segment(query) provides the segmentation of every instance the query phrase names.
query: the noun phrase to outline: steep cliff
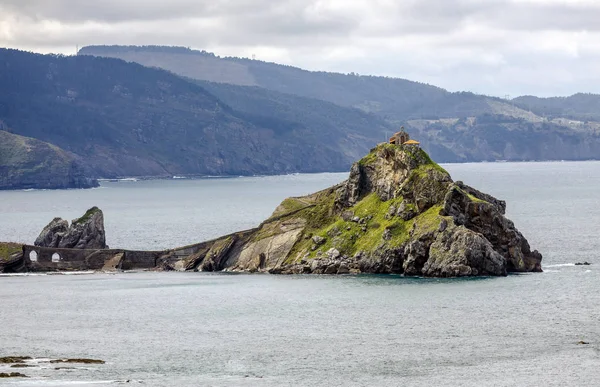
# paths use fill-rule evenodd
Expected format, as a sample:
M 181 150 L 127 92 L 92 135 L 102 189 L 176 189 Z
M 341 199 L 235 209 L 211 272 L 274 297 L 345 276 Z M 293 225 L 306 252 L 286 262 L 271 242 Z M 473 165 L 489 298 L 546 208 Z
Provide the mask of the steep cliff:
M 223 94 L 237 107 L 232 107 L 201 86 L 165 71 L 119 60 L 86 56 L 69 57 L 33 54 L 14 50 L 0 49 L 0 121 L 16 133 L 52 144 L 75 155 L 89 174 L 95 177 L 112 178 L 126 176 L 226 175 L 284 174 L 298 172 L 344 171 L 361 155 L 392 129 L 383 120 L 356 110 L 320 101 L 259 95 L 251 90 Z
M 88 188 L 98 186 L 98 182 L 85 176 L 83 169 L 75 156 L 51 144 L 34 139 L 10 133 L 0 129 L 0 189 L 27 189 L 31 188 L 44 189 L 75 188 Z
M 431 160 L 425 152 L 417 147 L 380 144 L 365 157 L 353 165 L 348 180 L 336 186 L 307 196 L 286 199 L 277 207 L 271 217 L 254 230 L 231 235 L 214 241 L 201 252 L 185 259 L 181 266 L 190 269 L 210 271 L 245 271 L 252 272 L 338 274 L 353 273 L 395 273 L 409 275 L 441 277 L 489 275 L 505 275 L 509 272 L 541 271 L 541 254 L 531 249 L 526 239 L 505 216 L 506 203 L 460 182 L 454 182 L 446 171 Z

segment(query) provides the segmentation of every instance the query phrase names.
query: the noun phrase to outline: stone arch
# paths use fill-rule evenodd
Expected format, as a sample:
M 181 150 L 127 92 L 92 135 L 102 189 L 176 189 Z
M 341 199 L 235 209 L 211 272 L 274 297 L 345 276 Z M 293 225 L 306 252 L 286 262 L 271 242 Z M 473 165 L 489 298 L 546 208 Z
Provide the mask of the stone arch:
M 31 250 L 29 254 L 29 258 L 31 262 L 37 262 L 38 260 L 38 254 L 35 250 Z
M 55 252 L 55 253 L 52 254 L 52 262 L 55 263 L 60 262 L 61 259 L 60 254 L 59 254 Z

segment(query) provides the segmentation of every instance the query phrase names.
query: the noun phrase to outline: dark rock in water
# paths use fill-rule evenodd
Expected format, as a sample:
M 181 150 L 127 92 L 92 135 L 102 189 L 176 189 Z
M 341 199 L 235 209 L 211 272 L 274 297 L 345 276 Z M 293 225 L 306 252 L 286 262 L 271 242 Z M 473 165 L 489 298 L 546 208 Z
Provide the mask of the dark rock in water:
M 21 377 L 26 377 L 28 376 L 18 372 L 12 372 L 10 373 L 0 373 L 0 378 L 4 378 Z
M 380 144 L 368 155 L 353 165 L 348 180 L 338 185 L 304 197 L 285 199 L 272 215 L 256 229 L 247 231 L 242 238 L 223 237 L 207 243 L 204 252 L 194 255 L 194 262 L 201 262 L 200 270 L 255 271 L 286 274 L 390 273 L 419 276 L 448 277 L 493 275 L 503 276 L 510 272 L 541 272 L 541 253 L 531 249 L 526 239 L 505 216 L 506 203 L 460 182 L 454 182 L 446 171 L 431 160 L 427 154 L 418 147 L 387 144 Z
M 580 265 L 588 266 L 592 264 L 590 263 L 586 261 L 587 262 L 578 262 L 574 264 L 577 266 L 582 266 Z
M 19 363 L 23 363 L 27 360 L 31 360 L 31 357 L 27 356 L 9 356 L 5 357 L 0 357 L 0 364 L 8 364 Z
M 94 249 L 104 249 L 108 247 L 105 240 L 105 234 L 103 214 L 101 210 L 94 206 L 86 212 L 82 217 L 73 220 L 70 227 L 67 221 L 60 218 L 54 218 L 42 231 L 34 243 L 35 246 L 59 248 Z
M 75 358 L 71 359 L 60 359 L 52 360 L 49 362 L 53 364 L 60 363 L 70 363 L 91 364 L 105 364 L 105 361 L 101 360 L 84 358 Z
M 36 367 L 35 365 L 27 364 L 18 363 L 10 366 L 12 368 L 31 368 Z

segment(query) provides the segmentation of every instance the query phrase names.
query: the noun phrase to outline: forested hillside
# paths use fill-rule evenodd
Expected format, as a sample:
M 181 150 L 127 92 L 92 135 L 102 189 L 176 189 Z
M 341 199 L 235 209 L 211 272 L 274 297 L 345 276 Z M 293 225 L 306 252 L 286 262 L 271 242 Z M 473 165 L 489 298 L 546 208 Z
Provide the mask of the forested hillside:
M 20 189 L 41 188 L 46 189 L 69 188 L 89 188 L 99 185 L 96 181 L 85 176 L 79 160 L 73 155 L 53 145 L 34 139 L 13 134 L 4 130 L 0 130 L 0 189 Z
M 118 60 L 86 56 L 69 57 L 33 54 L 12 50 L 0 50 L 0 117 L 15 133 L 39 139 L 56 145 L 83 158 L 87 171 L 93 176 L 105 177 L 126 176 L 167 176 L 177 174 L 237 175 L 346 170 L 352 161 L 382 138 L 386 129 L 382 120 L 355 110 L 332 106 L 333 114 L 325 109 L 306 120 L 299 112 L 305 106 L 297 106 L 294 114 L 272 115 L 273 107 L 256 108 L 257 115 L 232 108 L 204 88 L 168 72 Z M 331 117 L 329 124 L 324 124 L 319 115 Z
M 438 162 L 513 160 L 600 159 L 600 124 L 598 120 L 598 96 L 581 94 L 566 98 L 523 97 L 510 101 L 467 93 L 450 93 L 440 88 L 400 79 L 314 72 L 276 64 L 237 58 L 221 58 L 209 53 L 170 47 L 86 47 L 80 52 L 95 55 L 62 56 L 42 55 L 0 48 L 0 129 L 10 128 L 11 133 L 42 141 L 34 147 L 45 156 L 27 160 L 25 169 L 50 170 L 46 160 L 67 160 L 80 176 L 91 177 L 276 174 L 299 172 L 344 171 L 358 158 L 403 125 Z M 0 155 L 6 166 L 12 162 L 5 147 Z
M 464 92 L 452 93 L 437 87 L 401 79 L 308 71 L 288 66 L 241 58 L 221 58 L 211 53 L 179 47 L 92 46 L 81 49 L 80 54 L 114 57 L 150 66 L 163 68 L 190 79 L 195 79 L 225 102 L 245 112 L 273 115 L 283 118 L 287 115 L 284 106 L 297 106 L 298 96 L 317 100 L 328 109 L 333 104 L 346 107 L 353 107 L 378 116 L 389 126 L 396 128 L 403 125 L 419 138 L 424 148 L 437 160 L 444 162 L 509 160 L 600 159 L 599 110 L 600 96 L 580 94 L 565 98 L 550 98 L 524 97 L 508 100 Z M 273 112 L 261 110 L 261 106 L 278 106 Z M 369 132 L 372 128 L 365 125 L 362 132 Z
M 530 110 L 541 116 L 553 118 L 562 117 L 570 119 L 586 121 L 590 120 L 595 121 L 600 121 L 600 95 L 596 94 L 589 94 L 580 93 L 567 97 L 563 97 L 541 98 L 533 96 L 524 96 L 516 98 L 512 101 L 519 107 Z
M 126 46 L 89 46 L 81 49 L 78 54 L 118 58 L 151 67 L 159 67 L 189 78 L 208 81 L 246 86 L 257 86 L 279 92 L 323 100 L 342 106 L 359 108 L 364 111 L 375 113 L 390 121 L 400 121 L 408 119 L 455 117 L 494 112 L 487 102 L 490 98 L 468 93 L 451 93 L 441 88 L 404 79 L 323 72 L 312 72 L 294 67 L 244 58 L 218 57 L 211 53 L 178 47 L 150 46 L 146 47 Z

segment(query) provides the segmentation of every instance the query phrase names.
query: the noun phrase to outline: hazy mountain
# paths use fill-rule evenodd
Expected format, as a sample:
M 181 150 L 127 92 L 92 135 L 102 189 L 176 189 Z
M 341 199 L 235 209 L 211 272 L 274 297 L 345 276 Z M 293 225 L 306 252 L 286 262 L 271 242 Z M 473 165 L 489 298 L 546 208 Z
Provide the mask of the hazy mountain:
M 275 91 L 328 101 L 342 106 L 359 108 L 364 111 L 375 113 L 393 122 L 397 122 L 409 119 L 459 117 L 463 117 L 494 112 L 488 102 L 501 100 L 468 93 L 451 93 L 441 88 L 404 79 L 323 72 L 311 72 L 294 67 L 243 58 L 219 57 L 211 53 L 179 47 L 148 46 L 144 47 L 128 46 L 86 46 L 79 51 L 79 55 L 91 55 L 117 58 L 151 67 L 158 67 L 186 77 L 201 80 L 247 86 L 257 86 Z
M 587 160 L 600 158 L 600 122 L 574 123 L 564 119 L 547 120 L 540 117 L 520 118 L 499 114 L 485 114 L 475 117 L 456 119 L 428 120 L 412 120 L 407 123 L 408 130 L 418 135 L 423 147 L 438 155 L 439 159 L 463 162 L 507 160 L 512 161 L 559 160 Z
M 348 107 L 354 107 L 377 115 L 395 127 L 405 125 L 437 161 L 587 159 L 600 157 L 600 141 L 598 130 L 598 96 L 581 94 L 566 98 L 541 99 L 534 97 L 521 97 L 511 101 L 468 93 L 452 93 L 437 87 L 401 79 L 307 71 L 293 67 L 242 58 L 221 58 L 205 51 L 196 51 L 180 47 L 90 46 L 82 49 L 79 54 L 113 57 L 150 66 L 163 68 L 190 79 L 210 81 L 215 83 L 198 82 L 222 100 L 239 110 L 252 114 L 256 112 L 284 119 L 288 118 L 287 107 L 299 107 L 297 96 L 301 96 L 319 99 L 325 110 L 333 109 L 330 103 Z M 321 105 L 311 99 L 311 104 L 305 105 L 298 112 L 305 118 Z M 572 118 L 585 118 L 591 122 L 577 122 Z M 365 124 L 362 132 L 368 132 L 372 129 Z M 328 115 L 320 114 L 317 122 Z M 555 115 L 549 114 L 551 106 Z
M 600 156 L 600 124 L 595 120 L 597 95 L 579 95 L 562 99 L 544 99 L 524 97 L 509 101 L 467 93 L 451 93 L 436 87 L 398 79 L 313 72 L 275 64 L 236 58 L 220 58 L 208 53 L 176 48 L 87 47 L 81 52 L 122 57 L 171 70 L 167 71 L 117 59 L 91 55 L 71 57 L 35 54 L 0 48 L 0 121 L 15 134 L 34 138 L 48 144 L 35 146 L 47 155 L 69 155 L 86 174 L 91 177 L 268 174 L 347 170 L 352 162 L 403 124 L 420 143 L 438 162 L 501 160 L 592 159 Z M 7 147 L 0 149 L 6 166 L 20 163 L 7 158 Z M 556 107 L 556 117 L 543 114 L 547 106 Z M 35 158 L 42 171 L 48 165 Z
M 600 95 L 596 94 L 589 94 L 579 93 L 568 97 L 563 97 L 541 98 L 533 96 L 524 96 L 513 99 L 514 104 L 522 108 L 530 110 L 541 116 L 552 118 L 558 118 L 562 117 L 570 119 L 585 121 L 591 120 L 596 121 L 600 121 Z
M 319 104 L 300 98 L 277 106 L 255 103 L 256 109 L 234 109 L 202 87 L 163 70 L 153 69 L 119 60 L 86 56 L 69 57 L 33 54 L 12 50 L 0 50 L 0 118 L 17 133 L 49 142 L 82 157 L 89 172 L 94 176 L 106 177 L 140 175 L 165 176 L 177 174 L 257 174 L 346 170 L 353 161 L 382 138 L 389 127 L 380 119 L 353 109 L 342 108 L 334 105 L 308 108 Z M 278 109 L 289 109 L 285 114 L 276 113 Z M 301 112 L 312 110 L 310 114 Z

